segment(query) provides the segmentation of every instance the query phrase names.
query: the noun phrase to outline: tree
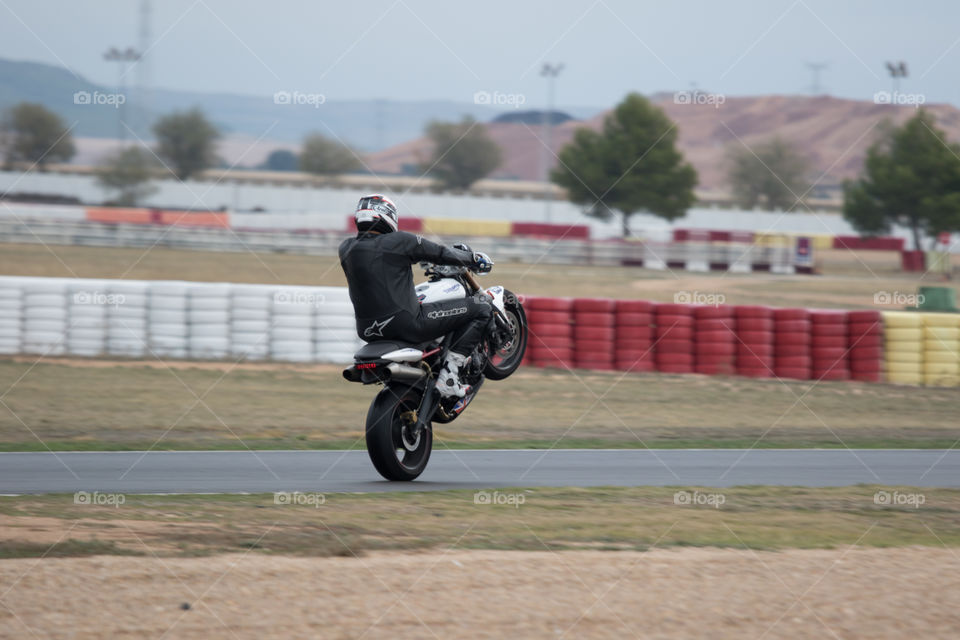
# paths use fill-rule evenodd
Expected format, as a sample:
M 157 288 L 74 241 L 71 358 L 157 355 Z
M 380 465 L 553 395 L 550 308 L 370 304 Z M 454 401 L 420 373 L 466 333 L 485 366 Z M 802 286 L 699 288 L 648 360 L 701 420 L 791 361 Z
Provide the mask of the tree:
M 431 121 L 426 128 L 426 134 L 432 145 L 432 154 L 428 161 L 421 164 L 420 169 L 438 181 L 443 188 L 454 190 L 466 190 L 477 181 L 485 177 L 498 167 L 501 161 L 501 150 L 488 134 L 485 128 L 470 117 L 464 117 L 459 123 L 451 122 Z
M 763 200 L 768 208 L 786 210 L 797 204 L 798 198 L 808 190 L 810 184 L 806 179 L 809 163 L 792 145 L 777 137 L 750 149 L 738 144 L 728 155 L 729 167 L 728 179 L 738 204 L 750 210 Z
M 283 149 L 279 149 L 270 153 L 262 167 L 263 168 L 270 171 L 298 171 L 298 156 L 291 151 Z
M 868 149 L 863 176 L 858 180 L 844 182 L 844 216 L 859 232 L 870 235 L 889 232 L 894 223 L 911 228 L 915 249 L 922 249 L 921 236 L 926 233 L 934 243 L 939 232 L 960 230 L 960 146 L 947 142 L 944 132 L 936 127 L 934 117 L 921 109 L 916 115 L 899 127 L 888 126 L 882 137 Z
M 149 183 L 157 163 L 149 152 L 136 147 L 128 147 L 111 154 L 97 171 L 97 182 L 108 190 L 118 192 L 114 203 L 125 206 L 136 206 L 138 202 L 155 192 L 156 188 Z
M 6 110 L 0 123 L 0 144 L 3 148 L 6 163 L 25 162 L 34 163 L 42 170 L 49 161 L 68 161 L 75 153 L 75 146 L 68 128 L 58 115 L 37 103 L 22 102 Z
M 630 235 L 629 218 L 637 212 L 648 212 L 668 220 L 682 217 L 695 200 L 693 189 L 697 181 L 697 174 L 676 148 L 677 131 L 675 125 L 662 111 L 641 95 L 629 94 L 605 119 L 600 132 L 585 128 L 576 130 L 573 141 L 559 153 L 560 164 L 551 174 L 552 181 L 567 190 L 571 201 L 584 206 L 586 215 L 609 220 L 615 210 L 621 217 L 624 238 Z
M 157 141 L 157 155 L 172 166 L 176 177 L 181 180 L 185 180 L 216 163 L 215 144 L 221 133 L 207 119 L 200 109 L 196 108 L 188 111 L 172 113 L 159 119 L 152 129 Z
M 312 133 L 305 138 L 299 159 L 300 170 L 317 175 L 334 175 L 352 172 L 361 168 L 362 164 L 354 151 L 349 147 L 339 142 L 328 138 L 318 133 Z

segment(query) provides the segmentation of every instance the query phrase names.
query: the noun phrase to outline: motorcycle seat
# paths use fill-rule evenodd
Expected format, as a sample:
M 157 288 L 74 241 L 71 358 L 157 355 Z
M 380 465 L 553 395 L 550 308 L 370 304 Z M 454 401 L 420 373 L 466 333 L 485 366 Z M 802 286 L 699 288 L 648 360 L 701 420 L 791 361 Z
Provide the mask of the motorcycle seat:
M 415 343 L 393 340 L 386 340 L 384 341 L 376 341 L 366 344 L 357 351 L 354 356 L 355 360 L 375 360 L 382 357 L 385 353 L 405 348 L 423 349 L 431 343 Z

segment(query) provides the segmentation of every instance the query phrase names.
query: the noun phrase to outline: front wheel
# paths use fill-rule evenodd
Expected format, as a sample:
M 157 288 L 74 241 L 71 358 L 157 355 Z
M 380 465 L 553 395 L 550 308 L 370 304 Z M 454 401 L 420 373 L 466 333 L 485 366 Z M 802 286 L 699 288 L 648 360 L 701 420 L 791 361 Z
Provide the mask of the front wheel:
M 393 389 L 387 385 L 376 397 L 369 408 L 366 423 L 366 443 L 369 456 L 374 466 L 383 477 L 392 481 L 410 481 L 415 479 L 424 471 L 432 451 L 432 429 L 429 423 L 419 433 L 415 432 L 416 416 L 422 392 L 412 388 Z
M 497 326 L 485 340 L 485 346 L 487 353 L 487 361 L 484 367 L 484 376 L 493 380 L 501 380 L 506 378 L 516 371 L 519 367 L 523 358 L 527 344 L 528 330 L 525 312 L 516 295 L 509 291 L 504 291 L 505 313 L 510 328 Z

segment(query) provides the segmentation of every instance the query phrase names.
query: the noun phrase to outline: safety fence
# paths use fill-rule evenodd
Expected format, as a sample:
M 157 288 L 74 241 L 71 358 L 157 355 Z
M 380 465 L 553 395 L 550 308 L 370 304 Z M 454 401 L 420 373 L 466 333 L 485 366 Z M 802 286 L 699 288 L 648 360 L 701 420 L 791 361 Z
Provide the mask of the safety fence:
M 637 300 L 582 299 L 526 297 L 524 303 L 530 326 L 530 346 L 525 357 L 527 363 L 537 367 L 722 375 L 809 380 L 849 380 L 935 386 L 960 386 L 960 314 L 859 310 L 852 311 L 770 307 L 659 303 Z

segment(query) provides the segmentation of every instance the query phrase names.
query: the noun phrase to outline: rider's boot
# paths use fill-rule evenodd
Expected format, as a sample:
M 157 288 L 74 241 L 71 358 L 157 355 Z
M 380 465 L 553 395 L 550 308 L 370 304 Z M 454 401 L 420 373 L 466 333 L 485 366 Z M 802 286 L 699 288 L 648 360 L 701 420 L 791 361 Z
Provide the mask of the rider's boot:
M 436 385 L 442 396 L 463 398 L 472 388 L 468 385 L 461 384 L 460 373 L 462 369 L 468 361 L 468 356 L 463 355 L 450 351 L 447 356 L 443 367 L 439 372 Z

